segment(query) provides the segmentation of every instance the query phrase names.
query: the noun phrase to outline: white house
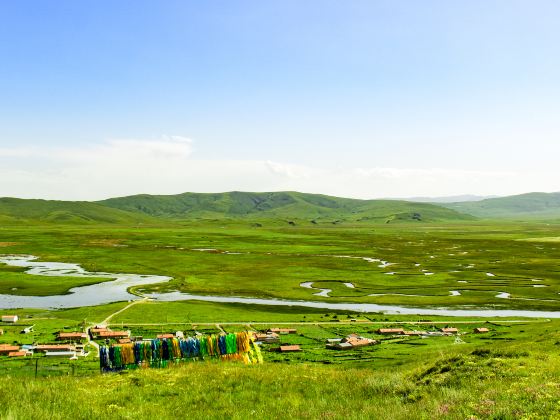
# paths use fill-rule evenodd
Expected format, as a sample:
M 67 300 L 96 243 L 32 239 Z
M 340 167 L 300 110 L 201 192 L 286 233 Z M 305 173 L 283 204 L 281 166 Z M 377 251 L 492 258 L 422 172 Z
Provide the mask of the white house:
M 2 322 L 12 323 L 16 323 L 18 321 L 19 317 L 16 315 L 2 315 L 2 319 L 1 317 Z

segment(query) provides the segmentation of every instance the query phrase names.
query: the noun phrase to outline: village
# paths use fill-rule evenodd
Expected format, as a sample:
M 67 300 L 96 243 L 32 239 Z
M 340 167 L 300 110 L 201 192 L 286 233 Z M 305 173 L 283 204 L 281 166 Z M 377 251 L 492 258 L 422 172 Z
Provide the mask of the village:
M 337 334 L 330 334 L 325 329 L 329 323 L 314 322 L 292 327 L 278 327 L 260 328 L 256 325 L 227 326 L 229 331 L 249 330 L 252 341 L 261 348 L 264 354 L 271 354 L 264 360 L 279 361 L 273 354 L 300 353 L 309 352 L 308 360 L 323 360 L 326 364 L 339 359 L 335 354 L 339 351 L 345 352 L 391 343 L 401 343 L 405 340 L 432 339 L 440 337 L 454 337 L 453 341 L 446 344 L 461 344 L 465 336 L 471 334 L 487 334 L 491 332 L 489 328 L 480 326 L 462 329 L 448 325 L 437 327 L 433 325 L 424 330 L 409 329 L 392 327 L 372 329 L 370 324 L 350 322 L 341 322 L 333 331 Z M 227 333 L 218 323 L 214 327 L 189 325 L 189 331 L 173 330 L 161 331 L 164 327 L 159 327 L 160 331 L 136 328 L 130 329 L 114 329 L 106 325 L 94 325 L 71 331 L 52 331 L 52 340 L 31 343 L 23 338 L 35 332 L 35 324 L 29 325 L 28 320 L 21 320 L 17 314 L 2 315 L 2 329 L 0 329 L 0 358 L 35 358 L 76 360 L 81 359 L 93 360 L 97 358 L 100 346 L 116 347 L 141 342 L 161 341 L 184 338 L 188 336 L 218 335 Z M 22 339 L 5 342 L 2 338 L 5 329 L 17 330 Z M 358 360 L 363 354 L 355 355 Z M 323 332 L 317 337 L 317 331 Z M 327 356 L 333 350 L 332 357 Z

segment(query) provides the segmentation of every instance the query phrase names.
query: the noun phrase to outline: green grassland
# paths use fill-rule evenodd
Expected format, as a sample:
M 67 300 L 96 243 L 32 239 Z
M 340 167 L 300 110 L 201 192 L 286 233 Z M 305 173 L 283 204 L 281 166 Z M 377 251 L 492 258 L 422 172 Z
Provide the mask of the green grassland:
M 22 318 L 17 325 L 3 324 L 0 343 L 54 343 L 57 331 L 80 331 L 113 315 L 108 322 L 113 329 L 126 329 L 145 338 L 180 330 L 188 334 L 288 326 L 298 329 L 296 334 L 281 335 L 282 344 L 300 344 L 302 353 L 282 354 L 272 351 L 272 345 L 263 345 L 264 365 L 256 366 L 211 362 L 184 363 L 170 368 L 100 375 L 93 346 L 88 346 L 91 355 L 75 361 L 64 359 L 52 360 L 39 355 L 14 361 L 0 356 L 0 387 L 11 392 L 0 392 L 0 418 L 70 418 L 158 416 L 163 412 L 190 412 L 211 418 L 228 413 L 229 417 L 370 418 L 554 418 L 560 409 L 560 341 L 558 320 L 453 318 L 321 310 L 301 307 L 211 303 L 198 301 L 166 302 L 142 301 L 126 308 L 129 302 L 62 310 L 2 310 L 1 314 L 16 313 Z M 468 221 L 433 223 L 372 224 L 352 223 L 294 224 L 246 220 L 168 221 L 164 224 L 57 224 L 42 222 L 20 225 L 4 223 L 0 226 L 0 254 L 33 254 L 45 261 L 78 263 L 90 271 L 168 275 L 173 281 L 142 288 L 146 291 L 182 290 L 189 293 L 345 302 L 367 302 L 429 307 L 474 307 L 557 310 L 560 290 L 559 243 L 548 239 L 560 237 L 560 226 L 554 224 Z M 0 278 L 3 293 L 55 294 L 99 279 L 35 277 L 1 265 Z M 435 331 L 446 324 L 460 328 L 462 344 L 455 344 L 455 337 L 386 337 L 375 333 L 379 326 Z M 380 341 L 378 345 L 343 352 L 325 349 L 326 338 L 341 338 L 353 332 Z M 330 298 L 315 296 L 316 290 L 299 287 L 305 281 L 333 290 Z M 473 327 L 488 326 L 489 334 L 472 334 Z M 374 258 L 394 264 L 387 266 L 359 258 Z M 34 325 L 31 334 L 20 334 L 22 327 Z M 495 298 L 501 292 L 511 293 L 511 299 Z M 461 296 L 450 296 L 450 290 L 461 291 Z M 347 288 L 343 283 L 352 282 L 356 288 Z
M 232 364 L 194 364 L 163 371 L 146 371 L 87 378 L 61 378 L 15 382 L 10 378 L 0 378 L 1 387 L 11 390 L 0 394 L 0 412 L 4 418 L 157 418 L 164 413 L 185 413 L 203 418 L 270 418 L 355 418 L 427 419 L 440 418 L 554 418 L 558 412 L 558 362 L 547 359 L 548 368 L 544 369 L 541 357 L 547 354 L 539 350 L 528 352 L 508 349 L 502 352 L 465 353 L 426 361 L 423 366 L 407 371 L 378 371 L 367 369 L 334 369 L 329 366 L 268 364 L 264 366 L 249 367 Z
M 95 203 L 87 202 L 77 202 L 42 200 L 35 200 L 11 198 L 0 198 L 0 223 L 13 224 L 24 221 L 27 223 L 80 224 L 105 223 L 123 223 L 127 224 L 142 223 L 154 223 L 153 219 L 145 215 L 136 213 L 132 213 L 116 209 L 112 209 Z
M 478 201 L 442 204 L 442 206 L 479 217 L 484 218 L 498 218 L 533 219 L 560 219 L 560 193 L 529 193 L 519 195 L 504 197 L 486 199 Z
M 201 302 L 138 303 L 111 322 L 114 328 L 120 325 L 149 337 L 181 328 L 186 333 L 217 333 L 219 328 L 211 322 L 223 318 L 242 321 L 253 319 L 267 324 L 252 323 L 248 328 L 265 329 L 273 325 L 286 326 L 285 319 L 298 329 L 296 334 L 280 335 L 283 344 L 299 344 L 303 351 L 299 353 L 281 354 L 271 351 L 272 345 L 263 345 L 264 365 L 247 366 L 232 362 L 203 361 L 182 363 L 163 369 L 151 369 L 101 375 L 96 372 L 96 361 L 92 356 L 76 361 L 35 359 L 11 361 L 0 360 L 0 387 L 11 392 L 0 392 L 0 416 L 4 418 L 121 418 L 159 416 L 163 412 L 189 412 L 204 418 L 222 418 L 225 412 L 231 418 L 263 417 L 268 418 L 372 418 L 418 419 L 445 418 L 555 418 L 560 408 L 560 346 L 559 321 L 522 319 L 518 321 L 431 318 L 418 325 L 418 317 L 376 314 L 364 315 L 296 308 L 265 308 L 248 305 L 230 305 Z M 34 323 L 37 330 L 54 332 L 62 324 L 67 331 L 78 329 L 90 321 L 98 321 L 110 313 L 123 307 L 123 303 L 60 311 L 22 311 L 22 324 Z M 447 324 L 460 328 L 462 344 L 455 344 L 455 337 L 389 337 L 376 334 L 376 328 L 390 326 L 431 331 Z M 342 337 L 353 332 L 380 340 L 379 345 L 347 351 L 325 349 L 325 338 Z M 146 322 L 167 321 L 176 325 L 127 325 L 127 321 Z M 491 330 L 489 334 L 472 334 L 472 327 L 485 326 Z M 221 325 L 227 331 L 240 331 L 242 325 Z M 36 362 L 39 366 L 37 379 L 33 375 Z
M 253 227 L 241 222 L 222 222 L 184 223 L 166 227 L 130 227 L 119 225 L 71 226 L 73 225 L 4 227 L 0 229 L 0 241 L 10 245 L 1 247 L 3 253 L 38 255 L 42 260 L 78 263 L 89 271 L 123 272 L 173 276 L 172 282 L 143 287 L 145 291 L 162 291 L 177 290 L 197 294 L 314 300 L 318 301 L 379 303 L 418 306 L 475 306 L 553 310 L 557 309 L 560 297 L 560 271 L 557 266 L 560 250 L 557 242 L 538 240 L 560 235 L 559 225 L 483 222 L 413 225 L 378 225 L 371 227 L 350 224 L 342 226 L 289 226 Z M 314 296 L 317 290 L 300 287 L 300 283 L 314 281 L 313 286 L 333 289 L 329 297 Z M 382 267 L 376 262 L 368 262 L 356 257 L 375 258 L 394 264 Z M 496 298 L 502 292 L 512 294 L 510 299 Z M 450 291 L 459 291 L 461 296 L 451 296 Z M 345 287 L 346 282 L 353 282 L 354 288 Z M 341 258 L 336 256 L 351 256 L 357 258 Z

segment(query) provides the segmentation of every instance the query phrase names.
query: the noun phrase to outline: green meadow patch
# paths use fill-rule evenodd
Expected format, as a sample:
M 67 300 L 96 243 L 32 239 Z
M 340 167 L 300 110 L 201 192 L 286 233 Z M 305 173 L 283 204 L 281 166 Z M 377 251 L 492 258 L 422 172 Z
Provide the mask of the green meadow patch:
M 14 360 L 0 356 L 0 387 L 11 391 L 0 393 L 0 418 L 78 418 L 158 416 L 165 412 L 188 412 L 212 419 L 227 413 L 232 418 L 393 418 L 397 419 L 468 418 L 554 418 L 559 411 L 560 341 L 558 320 L 458 318 L 324 310 L 300 307 L 234 304 L 187 301 L 168 302 L 144 301 L 129 306 L 128 302 L 60 310 L 8 309 L 1 314 L 19 314 L 19 323 L 1 325 L 0 344 L 55 343 L 58 331 L 80 331 L 106 320 L 111 328 L 147 338 L 180 331 L 187 335 L 289 327 L 297 330 L 294 334 L 281 334 L 277 344 L 262 344 L 264 365 L 252 366 L 208 361 L 176 364 L 167 369 L 150 369 L 100 375 L 93 345 L 86 346 L 91 355 L 74 361 L 36 356 Z M 333 302 L 381 303 L 425 307 L 557 310 L 560 290 L 559 247 L 556 241 L 531 241 L 535 238 L 560 238 L 560 226 L 535 223 L 482 222 L 426 224 L 287 225 L 223 221 L 173 222 L 166 226 L 68 224 L 2 225 L 0 232 L 3 253 L 35 255 L 45 261 L 77 263 L 89 271 L 173 276 L 172 282 L 140 287 L 136 292 L 173 291 L 225 296 L 241 296 Z M 0 265 L 0 294 L 46 295 L 66 293 L 73 287 L 97 282 L 101 279 L 31 276 L 18 269 Z M 338 351 L 326 348 L 326 339 L 341 339 L 353 333 L 377 341 L 374 346 Z M 379 327 L 424 331 L 426 336 L 379 335 Z M 300 353 L 281 353 L 274 350 L 280 344 L 300 346 Z M 458 327 L 459 335 L 440 335 L 441 327 Z M 332 289 L 328 296 L 316 296 L 320 289 Z M 474 334 L 475 327 L 489 328 L 487 333 Z M 33 325 L 33 331 L 23 335 L 20 330 Z M 310 281 L 312 288 L 300 286 Z

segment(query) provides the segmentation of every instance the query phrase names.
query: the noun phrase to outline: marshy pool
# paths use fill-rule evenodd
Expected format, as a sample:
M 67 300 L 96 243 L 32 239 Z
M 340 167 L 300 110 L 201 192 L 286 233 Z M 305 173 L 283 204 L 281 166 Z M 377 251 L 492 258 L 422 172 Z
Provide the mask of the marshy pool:
M 48 296 L 27 296 L 0 294 L 0 309 L 30 308 L 57 309 L 99 305 L 122 301 L 136 300 L 142 297 L 129 293 L 129 287 L 168 282 L 172 277 L 165 276 L 99 272 L 90 272 L 82 268 L 79 264 L 37 261 L 38 257 L 27 255 L 0 255 L 0 263 L 29 269 L 24 273 L 40 276 L 92 277 L 102 279 L 113 278 L 114 280 L 69 289 L 68 294 Z M 335 303 L 318 301 L 293 300 L 240 297 L 194 295 L 181 292 L 144 294 L 142 295 L 158 301 L 184 301 L 193 300 L 223 303 L 235 303 L 280 306 L 297 306 L 322 309 L 394 314 L 458 316 L 465 317 L 519 317 L 560 318 L 560 312 L 550 311 L 538 311 L 507 309 L 461 309 L 439 308 L 422 308 L 366 303 Z M 311 283 L 301 283 L 302 287 L 313 288 Z
M 45 309 L 58 308 L 69 308 L 85 306 L 92 306 L 122 301 L 138 299 L 138 297 L 128 292 L 129 287 L 166 282 L 172 277 L 153 275 L 146 275 L 98 272 L 88 272 L 78 264 L 37 261 L 38 257 L 27 255 L 9 255 L 0 257 L 0 262 L 15 267 L 27 268 L 26 274 L 41 276 L 50 276 L 81 277 L 105 279 L 109 278 L 115 280 L 102 282 L 90 285 L 71 288 L 67 294 L 46 296 L 28 296 L 4 294 L 0 294 L 0 308 L 4 309 L 19 308 L 41 308 Z

